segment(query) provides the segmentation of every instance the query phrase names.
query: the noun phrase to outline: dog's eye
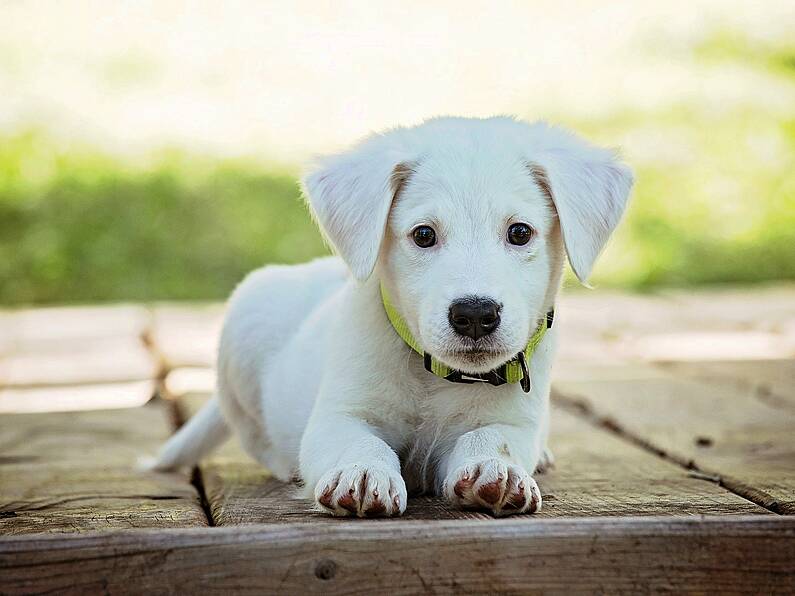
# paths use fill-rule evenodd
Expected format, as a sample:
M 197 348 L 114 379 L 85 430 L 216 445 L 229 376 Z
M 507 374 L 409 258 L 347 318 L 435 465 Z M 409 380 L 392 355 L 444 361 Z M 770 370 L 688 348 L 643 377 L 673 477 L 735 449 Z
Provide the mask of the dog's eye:
M 428 248 L 436 244 L 436 234 L 432 227 L 426 226 L 419 226 L 413 230 L 412 236 L 416 245 L 422 248 Z
M 532 236 L 534 231 L 529 225 L 522 223 L 517 223 L 510 226 L 508 230 L 507 237 L 509 242 L 514 245 L 524 245 L 528 243 Z

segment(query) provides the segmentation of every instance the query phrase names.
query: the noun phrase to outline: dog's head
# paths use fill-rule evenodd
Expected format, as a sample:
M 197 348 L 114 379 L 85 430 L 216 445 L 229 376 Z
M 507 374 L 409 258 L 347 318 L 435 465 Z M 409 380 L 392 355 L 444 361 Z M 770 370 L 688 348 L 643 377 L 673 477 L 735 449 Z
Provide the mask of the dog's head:
M 482 373 L 501 365 L 522 350 L 553 300 L 558 287 L 565 252 L 576 275 L 585 282 L 597 257 L 621 217 L 632 185 L 632 172 L 609 151 L 596 148 L 562 130 L 540 123 L 531 125 L 503 117 L 487 119 L 439 118 L 414 128 L 398 129 L 368 138 L 348 152 L 321 160 L 303 180 L 305 194 L 325 235 L 357 279 L 364 281 L 375 271 L 423 349 L 453 368 L 470 373 Z

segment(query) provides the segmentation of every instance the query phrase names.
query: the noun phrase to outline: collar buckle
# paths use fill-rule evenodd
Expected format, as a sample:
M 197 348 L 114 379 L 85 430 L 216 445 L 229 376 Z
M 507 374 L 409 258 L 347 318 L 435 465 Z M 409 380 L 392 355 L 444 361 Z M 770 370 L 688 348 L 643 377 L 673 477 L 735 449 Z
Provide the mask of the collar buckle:
M 525 393 L 529 393 L 532 388 L 532 383 L 528 366 L 527 364 L 526 355 L 524 351 L 523 351 L 518 354 L 518 361 L 520 365 L 522 372 L 522 378 L 520 382 L 521 387 Z

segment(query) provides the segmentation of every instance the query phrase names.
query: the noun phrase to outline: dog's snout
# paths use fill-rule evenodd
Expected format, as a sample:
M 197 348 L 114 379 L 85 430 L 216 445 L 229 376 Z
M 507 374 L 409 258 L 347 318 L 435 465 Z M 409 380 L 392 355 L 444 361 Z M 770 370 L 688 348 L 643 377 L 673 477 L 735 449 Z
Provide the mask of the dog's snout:
M 500 324 L 500 305 L 490 298 L 468 297 L 453 302 L 449 308 L 448 319 L 452 328 L 459 334 L 476 340 L 495 331 Z

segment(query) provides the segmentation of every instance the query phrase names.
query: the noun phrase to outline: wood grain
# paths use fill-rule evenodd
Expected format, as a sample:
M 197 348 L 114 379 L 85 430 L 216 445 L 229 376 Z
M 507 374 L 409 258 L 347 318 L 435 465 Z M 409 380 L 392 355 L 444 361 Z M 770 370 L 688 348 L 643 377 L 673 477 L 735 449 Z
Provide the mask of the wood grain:
M 558 381 L 554 386 L 558 401 L 587 415 L 596 423 L 649 450 L 687 467 L 695 468 L 739 494 L 779 513 L 795 514 L 795 443 L 792 439 L 795 428 L 795 412 L 770 403 L 759 395 L 752 384 L 738 384 L 729 374 L 704 381 L 673 374 L 661 376 L 656 372 L 647 378 L 639 378 L 635 373 L 630 379 L 619 373 L 612 379 Z M 722 366 L 732 367 L 731 361 Z
M 11 534 L 43 532 L 61 533 L 127 528 L 207 526 L 207 521 L 197 492 L 185 475 L 147 473 L 136 470 L 138 457 L 152 455 L 169 432 L 170 422 L 162 405 L 152 404 L 138 409 L 39 414 L 15 414 L 0 416 L 0 534 Z
M 720 361 L 705 361 L 691 362 L 669 361 L 656 363 L 672 375 L 712 382 L 736 384 L 739 390 L 750 390 L 756 394 L 758 398 L 771 406 L 795 411 L 795 359 L 780 360 Z
M 590 593 L 631 594 L 655 592 L 719 593 L 791 593 L 795 571 L 795 518 L 764 516 L 731 519 L 695 516 L 674 518 L 516 519 L 463 523 L 459 521 L 387 521 L 367 523 L 348 521 L 337 524 L 296 524 L 186 530 L 130 531 L 59 538 L 46 536 L 10 538 L 0 542 L 0 568 L 4 593 L 148 593 L 255 594 L 316 593 L 332 594 L 499 593 Z
M 717 515 L 768 514 L 766 510 L 714 484 L 693 477 L 685 470 L 621 440 L 608 431 L 595 428 L 562 409 L 553 412 L 552 447 L 558 462 L 554 469 L 538 477 L 545 505 L 537 517 L 608 516 L 626 515 Z M 245 455 L 233 439 L 200 466 L 204 486 L 215 524 L 221 526 L 309 521 L 326 524 L 340 521 L 314 511 L 311 503 L 300 496 L 298 486 L 284 484 L 272 478 L 266 470 Z M 430 520 L 437 519 L 489 518 L 484 514 L 454 510 L 439 498 L 411 498 L 404 519 Z M 180 402 L 185 416 L 195 413 L 205 400 L 207 395 L 194 394 L 183 397 Z

